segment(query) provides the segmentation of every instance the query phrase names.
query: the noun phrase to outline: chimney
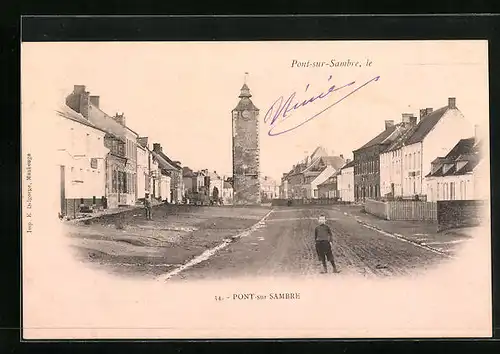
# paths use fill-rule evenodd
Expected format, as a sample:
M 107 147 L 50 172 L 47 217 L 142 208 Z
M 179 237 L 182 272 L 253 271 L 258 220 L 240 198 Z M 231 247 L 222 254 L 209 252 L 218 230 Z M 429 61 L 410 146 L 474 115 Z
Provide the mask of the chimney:
M 417 123 L 417 118 L 416 116 L 412 116 L 408 119 L 410 119 L 410 124 L 412 125 L 416 125 Z
M 126 126 L 126 121 L 125 117 L 123 113 L 120 114 L 118 113 L 117 112 L 113 118 L 114 120 L 123 126 Z
M 83 114 L 81 115 L 88 119 L 89 105 L 90 105 L 89 92 L 86 91 L 79 95 L 79 113 Z
M 347 158 L 349 159 L 346 159 L 346 164 L 352 161 L 350 160 L 352 159 Z
M 393 126 L 394 126 L 394 120 L 385 120 L 385 128 L 386 130 Z
M 139 137 L 138 136 L 137 141 L 139 144 L 141 146 L 145 148 L 148 147 L 148 137 Z
M 78 95 L 83 94 L 86 90 L 86 86 L 84 85 L 74 85 L 74 89 L 73 93 Z
M 456 99 L 455 97 L 451 97 L 449 98 L 448 99 L 448 108 L 451 109 L 456 109 Z
M 427 110 L 425 107 L 424 109 L 420 109 L 420 118 L 422 118 L 426 116 L 427 114 Z
M 99 102 L 100 96 L 90 96 L 89 99 L 90 99 L 90 103 L 94 105 L 95 107 L 99 108 Z
M 411 123 L 411 119 L 414 115 L 411 113 L 403 113 L 402 116 L 402 121 L 403 123 L 407 123 L 407 124 Z
M 153 151 L 156 152 L 162 152 L 162 148 L 160 144 L 161 143 L 153 143 Z
M 345 159 L 344 158 L 343 154 L 341 154 L 339 155 L 341 159 Z
M 426 108 L 426 115 L 428 115 L 432 113 L 433 112 L 433 108 Z

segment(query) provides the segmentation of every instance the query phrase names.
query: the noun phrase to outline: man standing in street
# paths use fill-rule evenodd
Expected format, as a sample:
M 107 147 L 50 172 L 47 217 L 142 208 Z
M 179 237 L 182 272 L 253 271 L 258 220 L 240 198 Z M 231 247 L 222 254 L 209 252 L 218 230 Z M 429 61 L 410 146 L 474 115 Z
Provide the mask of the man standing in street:
M 152 220 L 152 202 L 149 194 L 146 194 L 145 197 L 144 201 L 144 205 L 146 212 L 146 217 L 148 220 Z
M 327 264 L 326 259 L 332 264 L 334 274 L 339 272 L 335 264 L 332 249 L 333 234 L 330 228 L 326 223 L 326 216 L 322 214 L 319 218 L 319 225 L 315 229 L 315 243 L 316 249 L 319 259 L 322 263 L 324 269 L 322 273 L 327 273 Z

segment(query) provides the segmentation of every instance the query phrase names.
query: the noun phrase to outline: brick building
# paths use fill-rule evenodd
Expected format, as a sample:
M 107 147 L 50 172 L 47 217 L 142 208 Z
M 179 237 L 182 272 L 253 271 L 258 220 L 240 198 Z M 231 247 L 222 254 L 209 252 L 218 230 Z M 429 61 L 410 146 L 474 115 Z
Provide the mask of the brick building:
M 381 195 L 380 180 L 380 154 L 386 150 L 390 144 L 403 133 L 399 126 L 395 125 L 393 120 L 386 120 L 384 130 L 368 142 L 361 147 L 353 151 L 354 159 L 354 197 L 356 201 L 368 198 L 379 198 Z
M 288 173 L 283 175 L 281 182 L 280 194 L 282 198 L 303 199 L 301 198 L 311 199 L 318 198 L 319 194 L 318 185 L 322 183 L 342 167 L 345 162 L 343 155 L 335 156 L 329 156 L 325 148 L 318 146 L 311 155 L 306 156 L 304 160 L 297 163 Z
M 259 204 L 261 201 L 260 188 L 260 166 L 259 157 L 260 153 L 259 142 L 259 110 L 250 99 L 252 96 L 248 87 L 245 83 L 239 96 L 240 100 L 236 107 L 232 111 L 232 141 L 233 175 L 233 184 L 234 192 L 233 196 L 234 204 Z

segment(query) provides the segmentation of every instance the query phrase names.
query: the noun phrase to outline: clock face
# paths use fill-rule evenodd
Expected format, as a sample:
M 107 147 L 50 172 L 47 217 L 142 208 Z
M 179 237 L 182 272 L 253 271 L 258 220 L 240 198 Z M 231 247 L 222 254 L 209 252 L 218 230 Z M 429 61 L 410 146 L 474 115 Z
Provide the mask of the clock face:
M 248 111 L 244 111 L 243 110 L 242 115 L 244 118 L 249 118 L 250 115 Z

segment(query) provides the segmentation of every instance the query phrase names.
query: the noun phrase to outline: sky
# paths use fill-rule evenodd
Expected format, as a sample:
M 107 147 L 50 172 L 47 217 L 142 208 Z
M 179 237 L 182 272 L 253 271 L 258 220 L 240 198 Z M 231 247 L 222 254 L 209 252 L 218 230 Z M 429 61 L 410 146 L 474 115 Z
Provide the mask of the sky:
M 73 85 L 85 85 L 90 94 L 100 96 L 100 108 L 111 116 L 120 111 L 125 114 L 128 126 L 140 135 L 149 137 L 150 144 L 159 142 L 169 157 L 195 170 L 206 168 L 230 176 L 232 169 L 231 111 L 238 103 L 240 90 L 245 78 L 253 96 L 252 101 L 260 110 L 260 125 L 261 173 L 278 179 L 295 164 L 320 145 L 334 154 L 352 158 L 352 152 L 383 130 L 385 120 L 400 122 L 402 113 L 418 113 L 420 108 L 431 107 L 435 109 L 447 105 L 448 97 L 456 97 L 457 106 L 471 123 L 487 126 L 489 117 L 488 96 L 487 41 L 390 41 L 382 42 L 312 41 L 284 42 L 140 42 L 22 43 L 22 105 L 42 105 L 58 106 L 73 89 Z M 294 91 L 296 99 L 302 101 L 325 92 L 333 85 L 340 87 L 353 82 L 349 87 L 339 90 L 294 111 L 280 129 L 297 125 L 312 117 L 374 77 L 380 77 L 378 81 L 371 82 L 298 128 L 277 136 L 268 136 L 270 120 L 265 121 L 266 114 L 280 96 L 286 100 Z M 359 61 L 362 67 L 292 67 L 292 60 L 303 62 Z

